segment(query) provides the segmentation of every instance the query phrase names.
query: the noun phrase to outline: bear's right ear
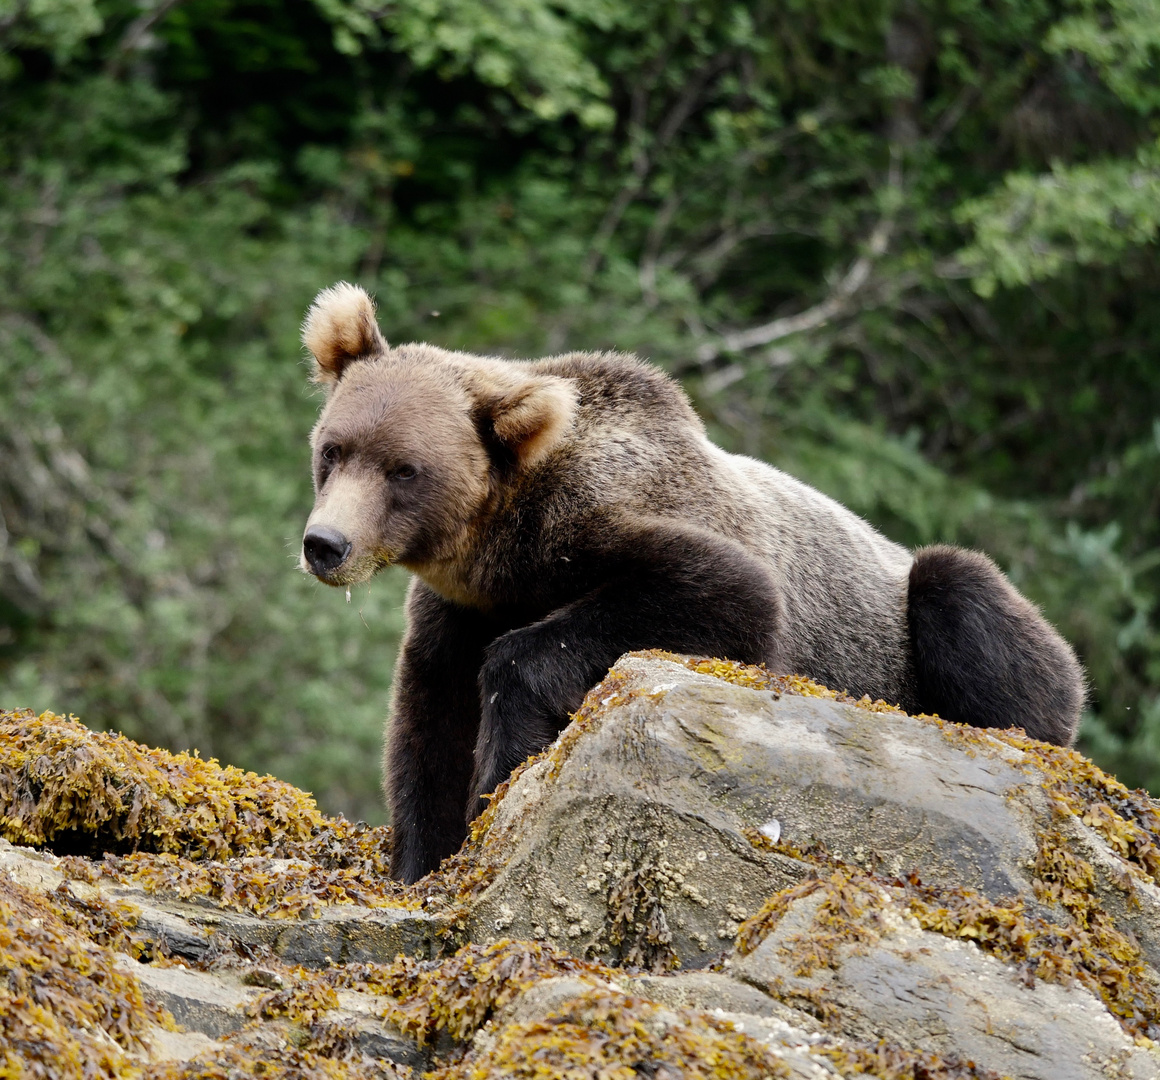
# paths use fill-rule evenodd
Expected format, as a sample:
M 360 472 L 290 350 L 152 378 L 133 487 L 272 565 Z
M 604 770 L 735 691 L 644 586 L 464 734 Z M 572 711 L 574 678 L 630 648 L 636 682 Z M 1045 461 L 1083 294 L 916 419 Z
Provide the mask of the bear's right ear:
M 387 344 L 377 325 L 373 301 L 361 287 L 342 282 L 320 292 L 308 312 L 302 328 L 302 340 L 317 362 L 313 381 L 332 387 L 339 379 L 349 362 L 386 351 Z

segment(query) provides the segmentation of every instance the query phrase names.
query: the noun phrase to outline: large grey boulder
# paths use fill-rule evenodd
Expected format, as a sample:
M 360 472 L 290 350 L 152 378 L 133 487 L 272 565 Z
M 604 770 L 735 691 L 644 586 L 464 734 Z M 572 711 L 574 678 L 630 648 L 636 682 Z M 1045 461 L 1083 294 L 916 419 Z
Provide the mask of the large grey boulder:
M 965 744 L 955 726 L 822 697 L 755 689 L 691 670 L 679 661 L 647 656 L 624 657 L 590 698 L 581 718 L 582 734 L 569 728 L 548 755 L 517 778 L 497 808 L 482 854 L 502 867 L 474 908 L 470 925 L 472 940 L 516 935 L 549 940 L 578 952 L 615 959 L 634 948 L 653 960 L 677 957 L 684 968 L 705 966 L 733 941 L 739 923 L 755 912 L 767 896 L 812 871 L 788 852 L 822 847 L 832 857 L 890 876 L 916 871 L 925 881 L 975 889 L 992 898 L 1020 895 L 1036 905 L 1034 878 L 1045 831 L 1067 834 L 1096 869 L 1096 889 L 1114 898 L 1152 958 L 1160 949 L 1158 889 L 1073 815 L 1062 813 L 1048 795 L 1049 782 L 1030 753 L 984 734 Z M 1125 902 L 1125 875 L 1130 875 L 1131 902 Z
M 1057 930 L 1072 936 L 1068 963 L 1083 955 L 1086 919 L 1104 920 L 1123 934 L 1098 949 L 1091 984 L 1130 976 L 1150 1010 L 1156 1007 L 1157 889 L 1143 862 L 1126 858 L 1109 843 L 1063 801 L 1079 790 L 1096 807 L 1119 796 L 1114 783 L 1096 791 L 1089 764 L 1081 775 L 1065 774 L 1071 755 L 1014 737 L 988 735 L 883 708 L 736 684 L 696 671 L 676 658 L 634 656 L 623 658 L 549 755 L 520 774 L 497 807 L 480 855 L 500 868 L 471 910 L 468 935 L 477 942 L 510 935 L 545 940 L 584 956 L 687 970 L 718 961 L 735 977 L 797 1007 L 825 995 L 829 1030 L 975 1061 L 1001 1074 L 1049 1078 L 1102 1076 L 1113 1062 L 1127 1077 L 1160 1075 L 1160 1056 L 1134 1041 L 1160 1017 L 1124 1027 L 1099 996 L 1064 977 L 1047 983 L 1028 972 L 1050 966 L 1037 958 L 1016 970 L 969 940 L 921 930 L 899 897 L 883 892 L 873 943 L 858 939 L 830 951 L 827 964 L 802 976 L 783 954 L 782 940 L 819 900 L 800 898 L 752 956 L 740 957 L 732 946 L 740 925 L 780 889 L 840 867 L 871 872 L 882 882 L 909 873 L 929 885 L 1017 906 L 1048 938 Z M 1086 875 L 1082 905 L 1052 878 L 1054 872 Z M 1126 954 L 1142 948 L 1119 969 L 1108 953 Z M 1129 812 L 1123 828 L 1139 830 Z
M 902 905 L 884 891 L 879 906 L 859 918 L 861 933 L 827 951 L 828 964 L 803 970 L 802 945 L 818 934 L 820 894 L 797 900 L 751 955 L 733 958 L 729 969 L 736 978 L 785 998 L 823 1002 L 845 1036 L 886 1040 L 892 1043 L 972 1060 L 1003 1075 L 1034 1080 L 1090 1080 L 1105 1076 L 1151 1080 L 1160 1074 L 1160 1058 L 1152 1051 L 1137 1046 L 1099 999 L 1081 986 L 1026 980 L 1017 969 L 983 952 L 971 941 L 923 931 Z
M 349 1063 L 354 1075 L 406 1076 L 453 1059 L 474 1076 L 503 1076 L 565 1060 L 666 1076 L 680 1073 L 682 1057 L 727 1061 L 736 1076 L 1082 1079 L 1159 1077 L 1160 957 L 1160 806 L 1142 794 L 1128 792 L 1077 755 L 1008 734 L 970 731 L 728 663 L 643 654 L 623 657 L 548 751 L 516 772 L 459 854 L 411 890 L 379 889 L 377 906 L 329 902 L 309 916 L 273 918 L 207 898 L 146 889 L 129 874 L 0 843 L 0 875 L 58 909 L 132 908 L 132 934 L 111 935 L 120 970 L 193 1034 L 150 1029 L 149 1061 L 182 1061 L 196 1053 L 231 1069 L 296 1067 L 299 1049 Z M 253 863 L 224 864 L 252 889 Z

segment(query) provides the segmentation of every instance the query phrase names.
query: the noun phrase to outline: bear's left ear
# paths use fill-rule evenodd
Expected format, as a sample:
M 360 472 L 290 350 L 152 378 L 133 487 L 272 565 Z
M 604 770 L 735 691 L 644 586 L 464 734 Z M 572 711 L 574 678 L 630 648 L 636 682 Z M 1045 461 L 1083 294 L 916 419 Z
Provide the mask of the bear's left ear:
M 571 428 L 574 422 L 577 400 L 576 391 L 570 381 L 550 376 L 541 376 L 492 400 L 486 408 L 495 435 L 511 452 L 519 468 L 529 468 L 541 462 Z
M 363 288 L 342 282 L 320 292 L 308 312 L 302 328 L 302 340 L 317 362 L 313 381 L 332 387 L 341 377 L 347 365 L 352 361 L 386 351 L 387 345 L 377 324 L 373 302 Z

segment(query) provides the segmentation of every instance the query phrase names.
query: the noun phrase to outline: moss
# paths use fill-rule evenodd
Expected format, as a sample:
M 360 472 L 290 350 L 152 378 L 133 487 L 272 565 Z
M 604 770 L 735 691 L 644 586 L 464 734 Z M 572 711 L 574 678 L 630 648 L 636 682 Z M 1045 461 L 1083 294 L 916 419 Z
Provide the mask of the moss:
M 27 891 L 0 873 L 0 1076 L 43 1075 L 59 1080 L 136 1075 L 138 1067 L 132 1056 L 144 1051 L 152 1025 L 174 1026 L 167 1012 L 146 1002 L 135 979 L 118 968 L 114 951 L 87 936 L 124 940 L 132 933 L 128 920 L 115 908 L 79 904 L 59 893 L 49 898 Z
M 291 785 L 192 755 L 147 748 L 120 735 L 90 731 L 74 718 L 25 710 L 0 714 L 0 836 L 16 844 L 49 847 L 61 854 L 149 851 L 218 858 L 259 852 L 276 843 L 306 841 L 324 821 L 311 798 Z

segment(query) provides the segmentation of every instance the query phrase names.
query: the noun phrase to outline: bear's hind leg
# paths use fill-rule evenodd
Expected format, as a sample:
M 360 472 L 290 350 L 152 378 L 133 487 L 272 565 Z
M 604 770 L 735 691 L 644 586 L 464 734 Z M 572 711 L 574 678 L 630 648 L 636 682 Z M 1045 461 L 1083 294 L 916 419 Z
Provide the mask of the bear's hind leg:
M 940 545 L 918 550 L 909 577 L 908 616 L 918 699 L 921 708 L 947 719 L 980 727 L 1022 727 L 1031 737 L 1065 746 L 1073 742 L 1085 696 L 1083 673 L 1071 648 L 1028 600 L 1009 583 L 991 560 L 981 553 Z

